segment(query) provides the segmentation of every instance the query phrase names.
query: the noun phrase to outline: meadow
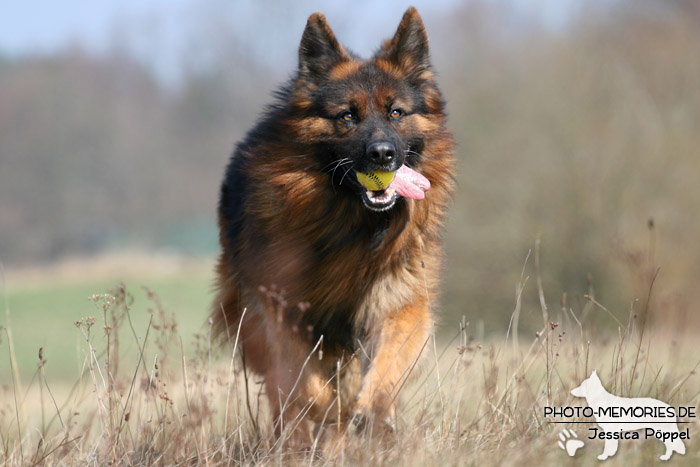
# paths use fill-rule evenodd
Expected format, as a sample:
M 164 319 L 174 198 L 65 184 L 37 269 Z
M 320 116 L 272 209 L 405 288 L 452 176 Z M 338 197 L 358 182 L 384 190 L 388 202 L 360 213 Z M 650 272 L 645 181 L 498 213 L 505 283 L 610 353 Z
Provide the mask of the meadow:
M 309 433 L 308 450 L 295 450 L 273 436 L 258 378 L 245 372 L 233 343 L 211 343 L 207 315 L 212 298 L 213 256 L 218 249 L 215 210 L 222 173 L 232 148 L 271 99 L 270 94 L 297 66 L 298 42 L 309 12 L 324 9 L 339 38 L 365 56 L 362 45 L 386 37 L 383 22 L 406 8 L 397 2 L 320 3 L 308 0 L 285 4 L 200 0 L 177 23 L 183 47 L 170 50 L 149 17 L 127 21 L 114 31 L 114 47 L 102 53 L 79 41 L 45 51 L 5 54 L 0 43 L 0 262 L 0 394 L 0 463 L 8 465 L 490 465 L 597 465 L 604 441 L 587 439 L 588 423 L 557 424 L 543 414 L 545 407 L 586 404 L 569 393 L 595 368 L 608 391 L 618 395 L 654 397 L 674 405 L 698 407 L 700 387 L 698 368 L 700 249 L 699 245 L 700 155 L 700 11 L 694 1 L 634 0 L 574 2 L 567 22 L 556 27 L 520 15 L 515 1 L 417 2 L 430 36 L 432 61 L 448 104 L 450 128 L 457 142 L 457 191 L 446 222 L 444 277 L 435 338 L 426 342 L 422 357 L 401 394 L 394 431 L 386 436 L 350 430 L 343 444 L 330 450 L 318 433 Z M 658 464 L 664 446 L 658 441 L 623 441 L 609 465 Z M 684 456 L 673 454 L 672 465 L 699 465 L 698 423 L 693 417 L 682 420 L 691 434 Z M 584 444 L 572 458 L 557 445 L 564 428 L 574 429 Z M 166 54 L 174 60 L 165 77 L 155 64 Z M 143 252 L 178 251 L 178 255 Z
M 654 397 L 674 405 L 697 407 L 700 395 L 695 333 L 671 331 L 645 323 L 654 283 L 613 333 L 594 330 L 587 324 L 593 315 L 617 319 L 591 295 L 583 309 L 563 303 L 547 304 L 539 271 L 538 250 L 532 252 L 533 275 L 522 269 L 510 325 L 501 335 L 477 340 L 475 326 L 463 319 L 426 343 L 421 362 L 402 391 L 394 432 L 379 434 L 379 428 L 346 432 L 343 445 L 329 445 L 319 433 L 310 433 L 307 447 L 301 451 L 274 437 L 258 378 L 244 370 L 232 344 L 222 346 L 210 342 L 206 317 L 210 296 L 211 262 L 144 261 L 136 268 L 114 266 L 115 260 L 79 262 L 49 271 L 9 271 L 4 294 L 2 393 L 0 400 L 0 459 L 6 465 L 177 465 L 523 465 L 596 464 L 604 441 L 587 439 L 590 423 L 552 423 L 557 420 L 543 415 L 545 406 L 586 406 L 568 392 L 596 369 L 608 391 L 618 395 Z M 652 465 L 664 451 L 661 441 L 653 440 L 621 441 L 618 453 L 606 462 L 611 465 Z M 696 418 L 685 418 L 681 427 L 691 432 L 684 457 L 674 453 L 673 465 L 696 465 L 700 457 Z M 556 444 L 564 428 L 576 430 L 584 445 L 572 459 Z M 539 316 L 540 331 L 523 333 L 517 322 Z M 542 301 L 534 307 L 520 299 L 526 290 L 538 294 Z M 115 262 L 124 265 L 134 257 Z M 566 422 L 586 422 L 580 417 Z
M 206 312 L 211 300 L 213 259 L 188 260 L 178 256 L 138 254 L 123 252 L 94 258 L 66 260 L 52 266 L 27 267 L 6 272 L 3 287 L 3 311 L 0 323 L 11 331 L 20 376 L 24 379 L 31 378 L 37 370 L 39 348 L 43 349 L 44 358 L 51 362 L 45 366 L 46 376 L 63 380 L 72 380 L 80 375 L 84 355 L 80 345 L 85 341 L 74 324 L 79 320 L 102 312 L 89 298 L 94 295 L 117 291 L 121 285 L 127 286 L 140 305 L 138 311 L 130 315 L 134 328 L 143 330 L 157 306 L 153 298 L 148 298 L 151 290 L 157 290 L 163 307 L 178 317 L 178 321 L 189 334 L 206 326 Z M 9 359 L 0 359 L 0 374 L 9 375 L 11 365 Z M 3 348 L 8 350 L 7 336 L 3 336 Z M 191 347 L 189 336 L 185 334 L 186 347 Z

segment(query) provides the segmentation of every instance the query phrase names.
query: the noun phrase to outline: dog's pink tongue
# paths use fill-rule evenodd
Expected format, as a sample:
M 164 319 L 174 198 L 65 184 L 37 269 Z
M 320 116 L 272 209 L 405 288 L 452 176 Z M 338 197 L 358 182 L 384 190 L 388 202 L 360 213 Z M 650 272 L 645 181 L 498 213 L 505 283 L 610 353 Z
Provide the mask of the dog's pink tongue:
M 425 196 L 424 192 L 430 188 L 430 183 L 427 178 L 405 165 L 402 165 L 396 172 L 394 179 L 388 188 L 394 188 L 398 194 L 407 198 L 416 199 L 423 199 Z

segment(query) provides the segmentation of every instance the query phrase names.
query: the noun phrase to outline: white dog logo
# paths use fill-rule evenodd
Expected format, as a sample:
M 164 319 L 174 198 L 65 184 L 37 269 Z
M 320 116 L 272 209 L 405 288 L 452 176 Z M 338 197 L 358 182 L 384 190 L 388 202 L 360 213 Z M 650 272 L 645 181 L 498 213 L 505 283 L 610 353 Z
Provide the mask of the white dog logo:
M 659 459 L 668 460 L 674 452 L 685 454 L 685 446 L 681 438 L 684 433 L 679 432 L 675 416 L 652 416 L 660 410 L 665 414 L 671 409 L 670 405 L 658 400 L 650 398 L 630 398 L 620 397 L 606 392 L 594 369 L 592 375 L 571 391 L 572 395 L 586 399 L 587 404 L 591 408 L 602 432 L 596 436 L 605 440 L 604 452 L 598 456 L 598 460 L 604 460 L 616 453 L 619 439 L 639 439 L 639 433 L 625 433 L 644 430 L 647 438 L 650 434 L 663 442 L 667 450 Z M 597 433 L 598 429 L 590 428 Z M 628 415 L 636 413 L 641 415 Z

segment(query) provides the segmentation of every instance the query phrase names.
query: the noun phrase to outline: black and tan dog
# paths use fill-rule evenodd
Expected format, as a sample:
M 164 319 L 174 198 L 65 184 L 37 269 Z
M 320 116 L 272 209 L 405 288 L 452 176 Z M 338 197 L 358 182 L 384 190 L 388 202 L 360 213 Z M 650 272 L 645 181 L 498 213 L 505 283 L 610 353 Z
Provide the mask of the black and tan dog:
M 453 141 L 445 126 L 445 103 L 430 68 L 427 33 L 416 9 L 408 8 L 396 32 L 369 61 L 359 59 L 338 42 L 321 13 L 310 15 L 299 49 L 299 68 L 293 79 L 278 92 L 278 99 L 238 145 L 226 171 L 220 195 L 219 218 L 222 251 L 218 265 L 218 293 L 211 313 L 219 334 L 233 338 L 240 328 L 239 344 L 247 367 L 262 375 L 279 432 L 291 424 L 304 433 L 307 421 L 344 423 L 357 414 L 391 417 L 398 391 L 419 356 L 432 328 L 431 304 L 435 301 L 441 266 L 441 232 L 454 178 Z

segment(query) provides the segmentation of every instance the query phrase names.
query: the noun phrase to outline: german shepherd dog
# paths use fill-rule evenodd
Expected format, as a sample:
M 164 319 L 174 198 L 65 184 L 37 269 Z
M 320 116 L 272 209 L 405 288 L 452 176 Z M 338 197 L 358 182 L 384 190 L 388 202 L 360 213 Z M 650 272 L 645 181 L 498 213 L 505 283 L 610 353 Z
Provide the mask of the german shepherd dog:
M 310 423 L 344 426 L 352 420 L 392 420 L 397 394 L 421 354 L 433 327 L 431 308 L 435 301 L 441 266 L 441 236 L 445 211 L 454 183 L 453 141 L 446 128 L 445 103 L 431 71 L 426 31 L 417 10 L 408 8 L 393 38 L 384 42 L 372 58 L 363 61 L 339 43 L 321 12 L 310 15 L 299 46 L 299 67 L 293 78 L 277 92 L 277 100 L 237 146 L 225 172 L 218 209 L 221 251 L 217 266 L 218 292 L 211 315 L 218 335 L 238 343 L 245 366 L 263 377 L 277 433 L 309 433 Z

